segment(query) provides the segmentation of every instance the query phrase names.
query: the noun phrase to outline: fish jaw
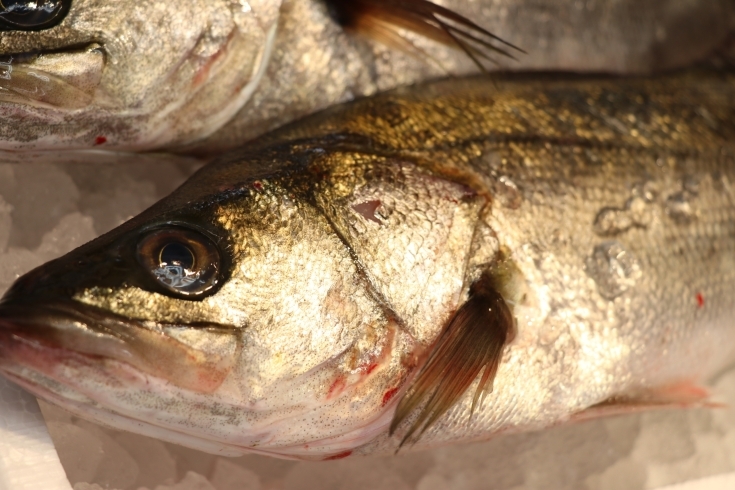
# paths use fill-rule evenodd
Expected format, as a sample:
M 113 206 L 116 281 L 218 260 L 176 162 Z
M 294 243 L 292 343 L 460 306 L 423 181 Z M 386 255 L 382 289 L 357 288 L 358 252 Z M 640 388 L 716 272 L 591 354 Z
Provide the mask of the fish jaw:
M 26 305 L 15 305 L 5 302 L 0 308 L 0 316 L 4 325 L 3 333 L 11 336 L 7 341 L 11 343 L 19 341 L 35 345 L 39 343 L 81 355 L 115 360 L 140 367 L 144 371 L 169 381 L 179 387 L 199 393 L 212 393 L 220 386 L 232 369 L 240 348 L 237 330 L 202 325 L 196 330 L 177 325 L 168 325 L 119 319 L 101 314 L 93 309 L 81 307 L 73 303 L 39 303 L 30 308 Z
M 25 314 L 6 302 L 0 309 L 0 373 L 36 395 L 83 417 L 121 429 L 136 432 L 212 453 L 233 456 L 252 452 L 290 459 L 328 459 L 348 453 L 384 432 L 390 422 L 396 399 L 375 390 L 386 383 L 401 383 L 406 371 L 394 354 L 408 338 L 397 334 L 395 325 L 369 366 L 348 374 L 336 369 L 352 352 L 343 352 L 259 400 L 253 400 L 230 376 L 237 368 L 232 361 L 243 361 L 243 348 L 229 349 L 230 357 L 217 363 L 197 358 L 196 353 L 167 355 L 172 338 L 158 335 L 159 348 L 147 357 L 135 347 L 134 337 L 142 337 L 147 348 L 153 343 L 144 326 L 135 326 L 123 333 L 117 324 L 114 336 L 100 332 L 110 330 L 110 325 L 84 323 L 80 318 L 92 318 L 89 312 L 70 321 L 72 305 L 49 307 L 35 305 L 34 310 L 48 310 L 43 314 L 46 324 L 42 326 L 41 315 Z M 327 436 L 321 426 L 325 418 L 331 419 L 337 430 Z M 156 367 L 153 357 L 163 360 L 163 364 L 184 359 L 187 365 Z M 374 410 L 374 397 L 382 397 L 379 411 Z M 224 377 L 211 373 L 218 368 L 226 372 Z M 294 391 L 305 393 L 292 402 Z M 82 306 L 77 311 L 89 310 Z
M 10 32 L 0 44 L 0 120 L 13 121 L 0 129 L 0 150 L 104 148 L 135 151 L 183 144 L 207 136 L 224 124 L 247 102 L 265 71 L 275 36 L 278 6 L 273 3 L 244 10 L 223 2 L 190 2 L 169 10 L 152 1 L 105 4 L 82 0 L 74 3 L 63 25 L 45 32 L 23 36 Z
M 13 339 L 4 338 L 0 350 L 0 370 L 4 376 L 34 394 L 75 414 L 102 424 L 151 436 L 211 453 L 232 456 L 241 455 L 244 451 L 226 444 L 219 443 L 190 435 L 145 421 L 147 414 L 140 412 L 128 415 L 106 408 L 104 401 L 99 399 L 101 385 L 107 392 L 120 386 L 122 380 L 139 388 L 136 394 L 140 397 L 151 396 L 152 388 L 167 389 L 169 385 L 165 380 L 146 375 L 128 364 L 53 347 L 17 337 Z M 91 398 L 84 393 L 97 396 Z

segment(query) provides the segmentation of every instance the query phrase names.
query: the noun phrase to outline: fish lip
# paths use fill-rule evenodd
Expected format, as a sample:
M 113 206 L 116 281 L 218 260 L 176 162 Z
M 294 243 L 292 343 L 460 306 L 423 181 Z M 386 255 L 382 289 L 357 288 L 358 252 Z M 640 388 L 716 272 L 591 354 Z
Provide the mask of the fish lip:
M 8 86 L 9 56 L 32 56 L 36 54 L 70 53 L 81 45 L 77 41 L 66 48 L 36 51 L 33 47 L 24 52 L 17 48 L 15 53 L 0 53 L 0 119 L 16 120 L 21 123 L 0 129 L 0 150 L 17 151 L 21 150 L 88 149 L 103 145 L 105 149 L 121 151 L 143 151 L 155 149 L 176 148 L 205 139 L 230 122 L 259 88 L 275 49 L 276 25 L 267 30 L 264 46 L 252 52 L 255 57 L 249 68 L 232 69 L 247 38 L 247 32 L 235 27 L 216 52 L 203 58 L 205 63 L 196 74 L 191 74 L 187 62 L 191 57 L 200 58 L 193 48 L 183 53 L 177 52 L 171 63 L 165 63 L 166 71 L 148 76 L 131 55 L 120 48 L 116 39 L 102 36 L 103 41 L 91 36 L 74 40 L 85 42 L 82 47 L 98 46 L 102 60 L 83 62 L 83 87 L 78 87 L 49 75 L 51 84 L 27 78 Z M 119 82 L 129 76 L 143 84 L 136 90 L 119 86 Z M 178 90 L 161 91 L 160 86 L 175 84 Z M 219 84 L 220 72 L 227 82 Z M 26 71 L 35 71 L 25 65 Z M 49 91 L 49 84 L 56 88 Z
M 237 457 L 247 454 L 257 454 L 281 459 L 301 461 L 308 460 L 320 461 L 326 458 L 321 454 L 311 454 L 298 450 L 302 445 L 295 446 L 290 452 L 287 448 L 276 447 L 272 448 L 240 444 L 225 440 L 204 438 L 195 434 L 191 434 L 171 426 L 137 418 L 131 415 L 119 412 L 95 403 L 93 399 L 80 400 L 70 399 L 42 385 L 5 370 L 0 364 L 0 374 L 12 382 L 36 396 L 69 412 L 82 418 L 93 421 L 102 425 L 144 435 L 212 454 L 223 456 Z
M 155 418 L 147 417 L 140 413 L 131 412 L 129 408 L 121 410 L 105 402 L 106 393 L 88 390 L 81 379 L 69 378 L 63 365 L 61 370 L 54 370 L 59 357 L 76 367 L 80 366 L 97 371 L 96 366 L 105 368 L 106 358 L 79 352 L 69 352 L 65 349 L 23 336 L 16 335 L 18 326 L 6 318 L 0 318 L 0 375 L 8 379 L 36 396 L 79 416 L 108 426 L 139 433 L 215 454 L 231 456 L 240 456 L 247 453 L 256 453 L 290 459 L 306 459 L 299 455 L 280 454 L 278 448 L 258 448 L 219 438 L 210 438 Z M 136 372 L 135 378 L 147 388 L 153 378 L 133 366 L 122 366 L 113 359 L 113 370 L 118 369 L 114 365 L 121 366 L 124 371 Z M 22 353 L 17 353 L 24 348 L 32 350 L 34 359 L 30 362 L 22 362 L 18 357 L 29 359 Z M 109 378 L 110 372 L 104 369 L 101 376 Z M 158 382 L 168 384 L 167 380 L 159 379 Z M 7 309 L 0 306 L 0 311 Z
M 67 398 L 39 384 L 7 371 L 0 366 L 0 374 L 34 395 L 73 414 L 109 427 L 118 427 L 123 430 L 135 432 L 210 453 L 225 456 L 241 456 L 246 453 L 253 452 L 274 456 L 279 455 L 214 440 L 205 440 L 178 430 L 135 418 L 125 414 L 119 413 L 96 404 L 93 400 L 81 401 Z
M 50 349 L 88 358 L 99 360 L 107 356 L 102 352 L 89 349 L 69 349 L 64 343 L 58 334 L 64 330 L 71 331 L 75 328 L 86 327 L 83 317 L 74 315 L 74 305 L 61 303 L 52 305 L 12 302 L 3 299 L 0 303 L 0 367 L 8 363 L 8 358 L 16 358 L 13 352 L 8 353 L 8 349 L 21 345 L 25 345 L 35 350 L 46 350 Z M 21 361 L 22 366 L 27 364 Z
M 114 394 L 117 389 L 148 390 L 155 392 L 155 386 L 163 386 L 178 399 L 191 397 L 194 404 L 206 399 L 207 393 L 196 393 L 178 388 L 175 382 L 141 368 L 137 363 L 126 363 L 118 357 L 103 355 L 77 345 L 70 347 L 52 335 L 44 335 L 44 331 L 52 329 L 51 324 L 63 327 L 97 315 L 115 316 L 84 304 L 66 300 L 41 304 L 28 300 L 6 298 L 0 305 L 0 373 L 34 394 L 81 416 L 115 427 L 155 436 L 165 440 L 202 450 L 232 455 L 256 453 L 290 459 L 319 459 L 351 449 L 374 438 L 388 426 L 392 413 L 390 405 L 383 407 L 367 424 L 354 427 L 343 433 L 310 442 L 317 450 L 304 450 L 301 443 L 282 445 L 274 441 L 256 446 L 246 441 L 255 438 L 259 440 L 261 433 L 270 431 L 269 426 L 245 427 L 232 437 L 214 434 L 208 435 L 205 429 L 189 431 L 186 427 L 160 417 L 146 415 L 146 406 L 140 411 L 116 404 Z M 115 332 L 107 332 L 104 325 L 96 325 L 95 333 L 117 340 Z M 214 398 L 230 403 L 226 394 L 218 393 Z M 110 392 L 95 388 L 101 384 L 110 386 Z M 86 380 L 93 380 L 91 386 Z
M 8 346 L 19 342 L 62 351 L 64 357 L 83 356 L 87 360 L 104 363 L 106 359 L 121 362 L 137 370 L 167 381 L 181 388 L 197 393 L 211 393 L 217 390 L 227 377 L 234 366 L 241 348 L 241 342 L 233 342 L 232 348 L 212 352 L 207 350 L 207 346 L 193 347 L 178 340 L 170 332 L 173 328 L 196 328 L 211 332 L 214 337 L 222 333 L 230 335 L 229 327 L 200 325 L 172 325 L 127 318 L 96 307 L 72 300 L 43 301 L 23 300 L 9 300 L 5 298 L 0 305 L 0 364 L 14 363 L 25 364 L 23 357 L 8 353 Z
M 259 452 L 267 455 L 269 452 L 253 450 L 249 447 L 214 439 L 207 439 L 172 426 L 136 416 L 136 414 L 121 412 L 110 407 L 72 385 L 57 381 L 54 375 L 34 366 L 22 366 L 21 372 L 3 362 L 3 354 L 4 344 L 0 343 L 0 375 L 47 402 L 58 406 L 78 416 L 104 425 L 161 439 L 211 453 L 227 456 L 240 456 L 248 452 Z M 74 354 L 75 360 L 88 363 L 99 362 L 102 360 L 81 354 Z M 41 355 L 47 355 L 54 351 L 45 346 L 38 346 L 41 350 Z M 33 377 L 29 376 L 28 370 L 32 371 Z
M 106 50 L 103 43 L 92 41 L 84 43 L 76 43 L 56 49 L 0 54 L 0 107 L 4 106 L 8 109 L 19 107 L 67 112 L 84 108 L 93 102 L 95 106 L 102 108 L 115 105 L 98 90 L 107 62 Z M 70 66 L 74 66 L 77 71 L 69 71 Z
M 94 38 L 85 36 L 83 39 L 78 39 L 67 45 L 52 47 L 43 47 L 36 49 L 30 49 L 19 51 L 0 52 L 0 63 L 8 63 L 10 57 L 14 60 L 21 60 L 28 57 L 42 55 L 61 54 L 78 51 L 83 51 L 95 47 L 103 48 L 104 42 Z
M 17 329 L 22 326 L 27 327 L 56 328 L 63 327 L 63 321 L 82 322 L 88 325 L 93 318 L 93 308 L 75 301 L 55 301 L 45 302 L 10 299 L 6 296 L 0 302 L 0 326 L 5 325 L 5 328 Z

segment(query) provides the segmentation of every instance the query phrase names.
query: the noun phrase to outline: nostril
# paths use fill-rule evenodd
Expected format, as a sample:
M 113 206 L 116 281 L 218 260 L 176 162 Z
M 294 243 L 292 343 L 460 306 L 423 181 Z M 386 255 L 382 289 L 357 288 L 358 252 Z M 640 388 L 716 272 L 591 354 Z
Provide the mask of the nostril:
M 23 322 L 25 315 L 14 306 L 1 301 L 0 306 L 0 345 L 7 343 L 10 337 L 18 334 L 25 330 L 23 326 Z
M 0 299 L 0 305 L 7 303 L 11 301 L 16 302 L 28 296 L 38 289 L 39 284 L 42 284 L 49 276 L 42 269 L 38 268 L 29 272 L 17 279 Z
M 0 334 L 6 331 L 10 328 L 12 327 L 12 323 L 2 318 L 3 315 L 3 311 L 1 305 L 0 308 Z

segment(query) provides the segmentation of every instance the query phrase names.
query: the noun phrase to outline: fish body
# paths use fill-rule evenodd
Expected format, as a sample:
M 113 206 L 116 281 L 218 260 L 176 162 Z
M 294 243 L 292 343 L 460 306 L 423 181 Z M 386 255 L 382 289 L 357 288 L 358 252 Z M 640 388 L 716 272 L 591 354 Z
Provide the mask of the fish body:
M 404 89 L 339 106 L 265 136 L 203 168 L 174 193 L 124 225 L 17 280 L 0 303 L 0 367 L 4 375 L 39 396 L 80 415 L 113 426 L 221 454 L 255 452 L 289 458 L 328 459 L 442 445 L 632 409 L 691 404 L 705 396 L 697 385 L 735 359 L 732 290 L 735 285 L 735 125 L 735 76 L 705 72 L 655 78 L 508 77 L 453 80 Z M 470 370 L 479 354 L 487 371 Z M 432 413 L 432 393 L 445 402 Z M 488 354 L 474 348 L 485 342 Z
M 392 22 L 376 22 L 361 36 L 336 21 L 330 6 L 355 4 L 344 0 L 229 0 L 182 2 L 79 0 L 64 0 L 56 4 L 71 4 L 63 20 L 52 28 L 35 31 L 4 31 L 0 37 L 0 149 L 12 151 L 91 148 L 136 151 L 165 148 L 181 150 L 183 144 L 201 153 L 221 152 L 276 127 L 331 105 L 381 91 L 450 74 L 460 75 L 478 71 L 473 61 L 452 47 L 409 34 L 405 39 L 384 27 Z M 680 66 L 703 58 L 726 39 L 734 16 L 732 3 L 726 0 L 681 3 L 674 0 L 606 2 L 554 1 L 545 3 L 447 0 L 440 3 L 527 51 L 515 61 L 495 57 L 502 69 L 640 73 Z M 367 3 L 382 5 L 397 3 L 375 0 Z M 410 6 L 423 3 L 413 0 L 400 3 Z

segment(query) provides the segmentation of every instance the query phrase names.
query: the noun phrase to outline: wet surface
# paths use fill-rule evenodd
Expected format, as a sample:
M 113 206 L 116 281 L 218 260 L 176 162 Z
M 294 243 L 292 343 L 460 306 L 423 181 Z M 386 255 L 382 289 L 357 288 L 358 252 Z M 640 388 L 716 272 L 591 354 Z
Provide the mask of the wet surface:
M 99 427 L 44 404 L 48 425 L 67 474 L 77 490 L 120 489 L 196 490 L 357 489 L 380 488 L 402 490 L 464 489 L 539 490 L 585 489 L 594 490 L 630 490 L 651 488 L 735 469 L 735 408 L 665 411 L 611 418 L 549 429 L 542 432 L 503 436 L 485 443 L 461 445 L 385 458 L 351 458 L 321 463 L 295 462 L 257 456 L 222 458 L 140 436 Z M 0 164 L 0 181 L 14 184 L 0 189 L 0 290 L 6 289 L 19 274 L 107 230 L 169 192 L 197 167 L 190 161 L 160 161 L 154 169 L 147 162 L 103 163 L 97 161 L 27 167 L 22 164 Z M 591 269 L 610 294 L 615 294 L 635 277 L 635 266 L 620 243 L 605 240 L 591 251 Z M 718 399 L 735 406 L 735 374 L 716 379 L 714 390 Z M 50 214 L 48 203 L 54 203 L 54 212 Z
M 633 287 L 642 274 L 640 264 L 633 254 L 625 249 L 619 241 L 608 241 L 595 246 L 591 256 L 585 262 L 587 274 L 594 279 L 602 296 L 607 299 L 614 299 Z

